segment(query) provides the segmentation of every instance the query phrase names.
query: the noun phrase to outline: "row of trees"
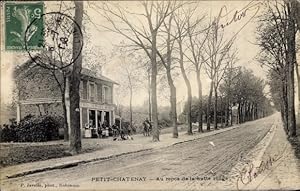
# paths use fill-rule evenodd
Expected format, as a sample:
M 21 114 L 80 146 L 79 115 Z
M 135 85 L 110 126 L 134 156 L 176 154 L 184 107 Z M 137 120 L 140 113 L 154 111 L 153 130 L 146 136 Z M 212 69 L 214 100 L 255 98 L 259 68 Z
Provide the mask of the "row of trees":
M 176 106 L 177 102 L 176 98 L 175 73 L 179 70 L 184 80 L 187 91 L 186 118 L 188 126 L 188 134 L 192 134 L 192 91 L 189 72 L 194 71 L 196 75 L 198 88 L 197 120 L 199 124 L 198 132 L 203 132 L 203 115 L 206 114 L 207 130 L 213 121 L 214 129 L 218 129 L 218 111 L 223 117 L 225 126 L 229 125 L 229 117 L 232 113 L 233 107 L 237 106 L 239 123 L 258 118 L 267 114 L 263 109 L 270 104 L 263 93 L 264 85 L 263 81 L 255 77 L 251 71 L 235 67 L 237 60 L 237 54 L 234 48 L 235 34 L 231 37 L 225 34 L 225 30 L 220 23 L 220 16 L 212 17 L 200 15 L 197 3 L 193 2 L 161 1 L 136 2 L 141 10 L 134 12 L 115 2 L 104 2 L 98 3 L 88 2 L 89 6 L 108 21 L 100 26 L 126 38 L 125 45 L 135 51 L 147 56 L 148 60 L 145 64 L 145 70 L 147 70 L 150 87 L 150 112 L 153 123 L 153 141 L 159 141 L 157 94 L 158 75 L 160 71 L 164 71 L 170 91 L 171 118 L 174 129 L 173 136 L 178 138 Z M 262 24 L 258 29 L 258 38 L 262 51 L 259 59 L 263 65 L 270 67 L 271 91 L 274 100 L 278 100 L 286 130 L 291 136 L 295 136 L 294 82 L 294 68 L 298 69 L 296 62 L 296 47 L 295 38 L 296 32 L 299 28 L 299 3 L 294 1 L 271 4 L 270 2 L 268 11 L 261 19 Z M 74 64 L 70 74 L 70 99 L 71 133 L 70 137 L 71 151 L 75 153 L 81 149 L 79 118 L 79 88 L 82 59 L 80 55 Z M 203 101 L 201 76 L 207 74 L 211 82 L 205 110 Z M 83 2 L 75 2 L 75 20 L 81 28 L 83 15 Z M 130 78 L 132 71 L 125 67 L 130 82 L 134 79 Z M 74 43 L 80 37 L 74 35 Z M 73 47 L 74 50 L 80 49 L 80 47 Z M 133 84 L 128 87 L 132 90 Z M 62 92 L 67 91 L 62 87 Z M 77 51 L 73 51 L 75 57 Z
M 146 69 L 149 73 L 150 91 L 151 95 L 150 108 L 151 118 L 153 122 L 153 141 L 159 141 L 157 94 L 157 81 L 158 71 L 162 66 L 165 70 L 170 91 L 171 118 L 174 129 L 173 137 L 178 137 L 176 105 L 176 87 L 174 83 L 174 70 L 179 67 L 187 89 L 187 114 L 188 134 L 192 134 L 192 95 L 190 79 L 187 71 L 192 65 L 196 73 L 198 88 L 198 111 L 199 133 L 203 130 L 202 124 L 203 106 L 201 76 L 203 69 L 211 81 L 207 104 L 206 117 L 207 127 L 209 131 L 211 122 L 210 115 L 212 99 L 214 101 L 213 110 L 214 128 L 217 128 L 218 99 L 220 99 L 220 108 L 224 107 L 224 124 L 228 125 L 229 114 L 234 106 L 238 107 L 238 123 L 262 117 L 269 112 L 270 104 L 263 92 L 264 88 L 263 81 L 255 77 L 252 72 L 242 69 L 237 69 L 234 65 L 237 60 L 233 46 L 236 35 L 230 38 L 225 38 L 225 31 L 220 22 L 220 16 L 207 18 L 196 14 L 198 6 L 194 2 L 158 1 L 139 2 L 141 10 L 134 13 L 116 3 L 109 3 L 93 4 L 95 10 L 107 20 L 108 24 L 101 26 L 124 37 L 129 41 L 134 51 L 142 51 L 150 61 Z M 296 59 L 296 33 L 300 27 L 300 4 L 295 0 L 279 2 L 268 2 L 268 11 L 262 18 L 262 25 L 258 28 L 259 44 L 262 48 L 260 59 L 262 64 L 270 67 L 270 82 L 272 98 L 279 100 L 279 104 L 286 131 L 289 136 L 296 136 L 296 129 L 294 97 L 294 70 L 296 70 L 299 83 L 299 74 Z M 71 126 L 70 147 L 73 152 L 77 153 L 81 149 L 79 118 L 77 110 L 79 106 L 79 90 L 80 74 L 82 62 L 81 58 L 74 64 L 71 76 L 70 99 L 72 104 L 70 109 L 71 119 Z M 75 19 L 81 27 L 83 13 L 83 3 L 75 3 Z M 79 37 L 74 36 L 74 40 Z
M 138 11 L 134 12 L 115 2 L 90 3 L 88 5 L 108 21 L 100 26 L 125 38 L 125 46 L 129 47 L 132 51 L 141 53 L 147 56 L 149 62 L 145 62 L 145 70 L 149 71 L 150 91 L 151 99 L 150 103 L 151 107 L 149 111 L 153 124 L 153 141 L 159 141 L 157 96 L 158 73 L 163 70 L 167 80 L 170 92 L 170 99 L 171 110 L 170 114 L 173 126 L 173 137 L 178 138 L 176 106 L 177 102 L 176 98 L 175 73 L 179 71 L 184 80 L 187 89 L 186 120 L 188 127 L 187 133 L 192 135 L 192 89 L 190 79 L 190 72 L 192 71 L 196 73 L 198 88 L 198 112 L 197 120 L 199 124 L 198 132 L 203 132 L 203 114 L 206 112 L 206 117 L 207 129 L 210 130 L 211 123 L 213 122 L 214 128 L 218 129 L 218 110 L 219 100 L 222 99 L 221 103 L 224 105 L 225 124 L 228 125 L 229 114 L 233 106 L 238 106 L 239 112 L 239 122 L 243 122 L 247 120 L 257 118 L 260 103 L 266 101 L 263 93 L 264 83 L 245 70 L 239 70 L 234 66 L 237 61 L 237 54 L 234 48 L 234 43 L 236 34 L 231 37 L 225 36 L 225 30 L 220 23 L 220 16 L 213 17 L 209 17 L 199 14 L 198 4 L 194 2 L 160 1 L 146 1 L 137 3 Z M 209 106 L 213 103 L 213 107 L 207 107 L 205 112 L 203 107 L 202 84 L 201 79 L 203 74 L 207 75 L 211 81 L 209 94 L 207 100 Z M 233 85 L 237 69 L 246 79 L 255 82 L 253 90 L 247 90 L 249 84 L 245 81 L 246 85 L 238 83 Z M 233 86 L 239 86 L 246 89 L 238 94 L 233 95 Z M 213 115 L 210 114 L 212 110 Z
M 252 71 L 241 67 L 236 67 L 234 68 L 229 68 L 225 73 L 224 78 L 218 89 L 217 106 L 213 105 L 209 105 L 208 96 L 204 96 L 202 101 L 205 104 L 202 104 L 204 117 L 205 121 L 207 122 L 211 116 L 215 116 L 215 113 L 217 118 L 214 119 L 214 123 L 221 123 L 221 127 L 226 127 L 232 125 L 234 121 L 237 123 L 242 123 L 264 117 L 272 113 L 273 111 L 270 101 L 264 94 L 265 82 L 261 79 L 255 76 Z M 198 108 L 200 103 L 198 98 L 194 97 L 192 104 L 192 122 L 196 123 L 198 120 L 199 112 Z M 184 117 L 187 113 L 187 105 L 186 105 L 183 112 Z M 216 103 L 216 98 L 214 95 L 211 99 Z M 206 111 L 214 111 L 209 113 Z
M 269 6 L 265 13 L 260 17 L 260 24 L 257 30 L 259 46 L 262 48 L 258 59 L 262 65 L 269 68 L 269 73 L 268 75 L 269 79 L 270 91 L 274 102 L 278 110 L 281 111 L 281 115 L 285 130 L 288 136 L 292 137 L 296 136 L 296 127 L 295 104 L 295 91 L 294 72 L 297 71 L 298 90 L 299 88 L 299 78 L 298 66 L 296 58 L 297 47 L 296 40 L 296 34 L 300 27 L 300 19 L 299 15 L 300 9 L 300 3 L 296 1 L 293 0 L 289 1 L 277 1 L 269 2 Z

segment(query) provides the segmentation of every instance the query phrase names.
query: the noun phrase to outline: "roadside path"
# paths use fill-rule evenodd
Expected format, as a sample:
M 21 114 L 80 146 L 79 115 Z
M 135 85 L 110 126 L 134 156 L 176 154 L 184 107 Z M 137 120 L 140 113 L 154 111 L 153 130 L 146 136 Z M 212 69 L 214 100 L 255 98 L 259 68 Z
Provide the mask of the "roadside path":
M 47 160 L 21 164 L 12 166 L 5 167 L 0 170 L 0 180 L 3 179 L 17 177 L 40 172 L 49 170 L 66 168 L 69 167 L 76 166 L 79 164 L 86 163 L 99 160 L 103 160 L 119 156 L 126 154 L 138 152 L 145 151 L 157 148 L 161 148 L 188 141 L 192 141 L 192 140 L 221 133 L 225 131 L 229 131 L 238 127 L 240 126 L 236 125 L 231 127 L 209 132 L 203 133 L 198 133 L 196 132 L 192 135 L 187 135 L 186 132 L 179 132 L 179 139 L 172 138 L 172 134 L 164 134 L 160 135 L 160 142 L 152 142 L 152 137 L 145 137 L 142 135 L 133 135 L 134 140 L 118 141 L 113 141 L 112 138 L 106 139 L 95 139 L 89 140 L 89 144 L 98 144 L 103 146 L 103 149 L 98 150 L 93 152 L 60 158 L 56 158 Z M 57 144 L 55 141 L 51 144 Z
M 249 152 L 255 148 L 269 133 L 278 115 L 274 115 L 266 118 L 246 123 L 242 125 L 202 134 L 195 134 L 192 136 L 182 134 L 179 139 L 173 139 L 169 134 L 161 136 L 161 142 L 153 143 L 148 139 L 141 143 L 138 138 L 131 142 L 127 142 L 121 152 L 116 153 L 118 147 L 95 152 L 89 155 L 85 154 L 75 161 L 73 156 L 73 164 L 79 165 L 72 168 L 59 169 L 10 179 L 3 180 L 4 188 L 19 188 L 23 184 L 28 184 L 41 183 L 42 185 L 51 184 L 57 188 L 64 184 L 79 186 L 71 189 L 94 189 L 107 190 L 108 188 L 133 190 L 166 189 L 193 190 L 209 189 L 216 190 L 224 189 L 225 184 L 230 190 L 235 189 L 234 181 L 236 181 L 235 176 L 231 176 L 230 172 L 236 164 L 247 156 Z M 128 181 L 98 181 L 102 177 L 113 177 L 120 180 L 123 177 L 131 177 L 135 178 L 136 182 Z M 138 178 L 145 178 L 145 181 L 136 181 Z M 182 178 L 190 179 L 182 181 Z M 113 149 L 115 153 L 110 153 Z M 30 186 L 30 190 L 35 189 Z M 51 186 L 47 188 L 51 191 Z M 51 164 L 48 159 L 48 165 Z
M 294 150 L 289 142 L 288 143 L 287 137 L 283 129 L 281 121 L 277 120 L 275 123 L 276 125 L 272 133 L 273 137 L 270 142 L 269 146 L 265 149 L 257 168 L 261 170 L 257 172 L 257 177 L 242 189 L 249 190 L 300 190 L 300 162 L 295 155 Z

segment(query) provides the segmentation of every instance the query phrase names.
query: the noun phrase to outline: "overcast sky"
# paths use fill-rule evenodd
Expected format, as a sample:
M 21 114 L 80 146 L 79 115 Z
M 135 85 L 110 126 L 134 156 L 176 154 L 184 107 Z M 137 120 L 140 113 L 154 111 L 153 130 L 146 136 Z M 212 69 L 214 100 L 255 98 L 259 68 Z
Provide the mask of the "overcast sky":
M 253 70 L 257 76 L 264 78 L 266 74 L 264 70 L 256 63 L 255 58 L 259 50 L 255 43 L 255 29 L 257 25 L 256 21 L 253 17 L 258 9 L 258 13 L 259 15 L 264 7 L 258 5 L 247 12 L 246 16 L 239 21 L 233 23 L 229 26 L 225 28 L 226 37 L 229 38 L 238 32 L 235 45 L 238 50 L 238 56 L 239 60 L 238 65 L 241 65 Z M 87 46 L 100 48 L 103 53 L 107 58 L 107 62 L 104 68 L 104 74 L 114 80 L 118 81 L 120 80 L 116 74 L 115 69 L 119 64 L 119 59 L 111 59 L 113 45 L 118 43 L 124 39 L 122 36 L 104 31 L 104 29 L 99 26 L 105 24 L 105 19 L 100 16 L 94 8 L 93 3 L 89 3 L 84 2 L 85 6 L 85 10 L 92 22 L 84 21 L 85 27 L 84 31 L 90 35 L 91 43 Z M 23 62 L 29 58 L 26 52 L 8 52 L 4 50 L 4 32 L 1 31 L 2 36 L 1 55 L 1 102 L 9 102 L 11 97 L 11 87 L 13 86 L 13 82 L 11 76 L 12 69 L 18 64 Z M 233 16 L 235 10 L 240 11 L 251 1 L 200 1 L 198 5 L 198 14 L 202 14 L 205 13 L 209 15 L 216 16 L 218 15 L 222 7 L 226 7 L 228 12 L 227 23 Z M 176 80 L 178 100 L 185 99 L 186 90 L 184 82 L 180 75 Z M 141 88 L 140 91 L 136 91 L 134 98 L 134 104 L 139 105 L 143 103 L 147 97 L 146 90 Z M 133 12 L 140 12 L 141 8 L 136 1 L 125 1 L 119 3 Z M 46 12 L 55 11 L 59 11 L 59 3 L 55 2 L 46 2 Z M 209 87 L 209 80 L 203 73 L 202 77 L 203 87 L 203 93 L 207 95 Z M 197 87 L 194 73 L 190 73 L 190 77 L 194 96 L 197 96 Z M 159 105 L 168 105 L 168 100 L 164 99 L 159 99 Z M 127 102 L 129 96 L 123 95 L 121 101 Z M 1 30 L 4 29 L 3 15 L 1 15 Z M 64 8 L 69 6 L 70 2 L 63 4 Z M 221 22 L 226 22 L 226 17 Z M 94 2 L 100 4 L 101 2 Z

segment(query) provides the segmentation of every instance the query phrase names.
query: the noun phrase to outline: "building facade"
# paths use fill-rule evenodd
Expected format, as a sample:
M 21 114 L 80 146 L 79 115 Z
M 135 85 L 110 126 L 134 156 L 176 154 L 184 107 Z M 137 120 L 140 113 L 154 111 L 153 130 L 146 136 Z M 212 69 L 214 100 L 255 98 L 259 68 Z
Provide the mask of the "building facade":
M 69 92 L 69 88 L 70 84 L 68 75 L 63 75 L 61 71 L 49 71 L 48 69 L 40 67 L 29 67 L 31 63 L 29 62 L 18 68 L 18 76 L 15 76 L 16 82 L 16 88 L 18 96 L 17 107 L 17 120 L 18 122 L 24 117 L 30 114 L 33 115 L 58 115 L 63 116 L 62 97 L 63 95 L 65 97 L 65 101 L 68 124 L 70 124 L 70 120 L 69 109 L 70 105 Z M 84 136 L 87 129 L 97 128 L 106 121 L 110 126 L 114 124 L 116 106 L 114 103 L 114 87 L 117 83 L 102 75 L 97 74 L 90 70 L 83 68 L 81 73 L 80 94 L 80 108 L 79 108 L 82 133 Z M 66 89 L 65 94 L 62 94 L 61 87 L 65 87 Z M 61 86 L 64 80 L 65 78 L 65 86 Z

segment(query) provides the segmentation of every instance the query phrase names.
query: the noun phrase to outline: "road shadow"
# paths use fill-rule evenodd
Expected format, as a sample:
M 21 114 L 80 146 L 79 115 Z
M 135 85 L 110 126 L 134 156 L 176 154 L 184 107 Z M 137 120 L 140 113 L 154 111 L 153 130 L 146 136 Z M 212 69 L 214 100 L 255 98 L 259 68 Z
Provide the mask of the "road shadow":
M 294 149 L 295 155 L 299 160 L 300 158 L 300 128 L 298 127 L 296 131 L 297 133 L 297 137 L 293 138 L 290 138 L 288 139 L 291 144 L 293 149 Z
M 288 138 L 288 140 L 292 146 L 292 147 L 294 151 L 294 153 L 297 159 L 300 161 L 300 128 L 299 124 L 297 124 L 297 130 L 296 128 L 297 136 L 294 138 Z M 297 166 L 300 172 L 300 162 L 299 163 L 298 161 Z

